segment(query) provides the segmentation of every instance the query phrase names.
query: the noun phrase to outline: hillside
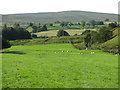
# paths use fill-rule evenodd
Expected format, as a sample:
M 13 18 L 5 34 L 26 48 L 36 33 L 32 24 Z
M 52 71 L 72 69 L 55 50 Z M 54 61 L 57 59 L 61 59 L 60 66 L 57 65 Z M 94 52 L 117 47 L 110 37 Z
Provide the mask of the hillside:
M 108 52 L 119 53 L 120 53 L 119 50 L 120 49 L 119 46 L 119 39 L 120 31 L 119 33 L 120 28 L 116 28 L 114 29 L 113 30 L 113 34 L 114 38 L 113 38 L 110 40 L 109 40 L 106 42 L 102 44 L 101 43 L 101 48 L 105 48 L 103 50 Z
M 27 23 L 32 22 L 45 24 L 46 23 L 52 23 L 56 21 L 68 21 L 75 22 L 79 22 L 83 20 L 85 21 L 89 21 L 94 19 L 95 20 L 106 20 L 104 19 L 108 18 L 112 21 L 117 21 L 118 17 L 117 19 L 117 14 L 101 13 L 95 12 L 79 11 L 63 11 L 61 12 L 55 12 L 39 13 L 33 13 L 19 14 L 15 14 L 3 15 L 3 22 L 6 23 L 12 23 L 10 24 L 15 23 Z

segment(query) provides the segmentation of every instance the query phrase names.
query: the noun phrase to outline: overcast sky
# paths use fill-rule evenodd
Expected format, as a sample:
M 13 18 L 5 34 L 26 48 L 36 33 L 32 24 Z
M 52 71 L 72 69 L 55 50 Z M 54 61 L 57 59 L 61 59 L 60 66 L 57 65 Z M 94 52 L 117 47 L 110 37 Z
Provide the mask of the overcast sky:
M 54 12 L 61 11 L 74 10 L 91 11 L 96 12 L 113 13 L 118 13 L 118 4 L 119 0 L 1 0 L 0 3 L 1 3 L 0 8 L 0 14 L 7 14 L 24 13 L 29 13 L 46 12 Z

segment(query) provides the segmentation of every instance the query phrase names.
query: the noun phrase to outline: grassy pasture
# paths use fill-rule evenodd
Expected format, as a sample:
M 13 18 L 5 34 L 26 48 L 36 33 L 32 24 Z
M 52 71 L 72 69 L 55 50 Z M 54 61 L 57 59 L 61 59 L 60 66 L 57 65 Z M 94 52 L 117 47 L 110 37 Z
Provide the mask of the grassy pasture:
M 65 26 L 64 29 L 92 29 L 94 27 L 86 25 L 84 27 L 81 25 L 75 25 L 69 26 L 69 24 L 66 28 Z M 50 30 L 56 30 L 62 27 L 59 26 L 61 25 L 56 24 L 58 25 L 54 24 L 54 26 L 47 26 L 47 29 Z M 95 25 L 95 28 L 98 29 L 102 27 L 109 26 L 107 24 L 105 25 Z
M 51 31 L 47 31 L 35 33 L 33 33 L 39 36 L 56 36 L 58 31 L 59 30 L 49 30 Z M 66 31 L 72 36 L 76 34 L 80 35 L 84 30 L 85 32 L 85 29 L 68 29 L 64 30 Z M 91 30 L 96 30 L 94 29 L 88 29 Z
M 28 27 L 26 30 L 30 31 L 34 30 L 32 27 Z
M 78 50 L 74 48 L 69 44 L 48 44 L 46 45 L 41 45 L 21 46 L 13 46 L 12 48 L 6 49 L 6 51 L 3 55 L 2 65 L 3 67 L 3 77 L 2 75 L 3 83 L 3 88 L 117 88 L 118 86 L 118 57 L 112 54 L 103 52 L 98 50 Z M 92 55 L 91 52 L 96 52 Z M 67 52 L 67 51 L 71 51 L 72 52 Z

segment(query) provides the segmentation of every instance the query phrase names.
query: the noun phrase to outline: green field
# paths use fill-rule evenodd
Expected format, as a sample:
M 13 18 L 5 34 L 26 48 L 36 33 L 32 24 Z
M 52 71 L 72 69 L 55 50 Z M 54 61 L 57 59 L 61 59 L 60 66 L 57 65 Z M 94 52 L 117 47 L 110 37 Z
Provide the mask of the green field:
M 51 31 L 46 31 L 42 32 L 34 33 L 35 34 L 38 36 L 57 36 L 57 34 L 58 30 L 49 30 Z M 85 31 L 85 29 L 66 29 L 68 30 L 64 30 L 66 31 L 72 36 L 76 34 L 78 35 L 82 34 L 83 31 Z M 88 29 L 91 30 L 96 30 L 94 29 Z
M 69 44 L 45 44 L 47 45 L 43 45 L 19 46 L 12 46 L 12 47 L 8 49 L 7 48 L 5 53 L 3 53 L 2 67 L 3 67 L 2 71 L 3 75 L 2 77 L 3 81 L 3 88 L 118 88 L 118 56 L 113 55 L 113 54 L 103 52 L 99 50 L 78 50 L 74 48 Z M 91 52 L 95 52 L 92 55 Z

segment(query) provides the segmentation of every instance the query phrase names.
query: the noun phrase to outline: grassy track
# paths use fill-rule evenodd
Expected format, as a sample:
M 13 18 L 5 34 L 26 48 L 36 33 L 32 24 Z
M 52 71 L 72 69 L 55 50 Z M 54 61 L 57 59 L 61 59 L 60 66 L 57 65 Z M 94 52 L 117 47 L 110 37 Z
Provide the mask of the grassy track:
M 71 45 L 67 44 L 48 44 L 46 45 L 41 45 L 21 46 L 14 46 L 11 48 L 5 53 L 3 53 L 3 88 L 18 88 L 16 87 L 23 88 L 117 88 L 118 86 L 118 57 L 114 55 L 97 50 L 87 50 L 89 51 L 82 50 L 78 50 L 74 49 Z M 96 52 L 92 55 L 91 52 Z M 67 52 L 67 51 L 71 51 L 72 52 Z

